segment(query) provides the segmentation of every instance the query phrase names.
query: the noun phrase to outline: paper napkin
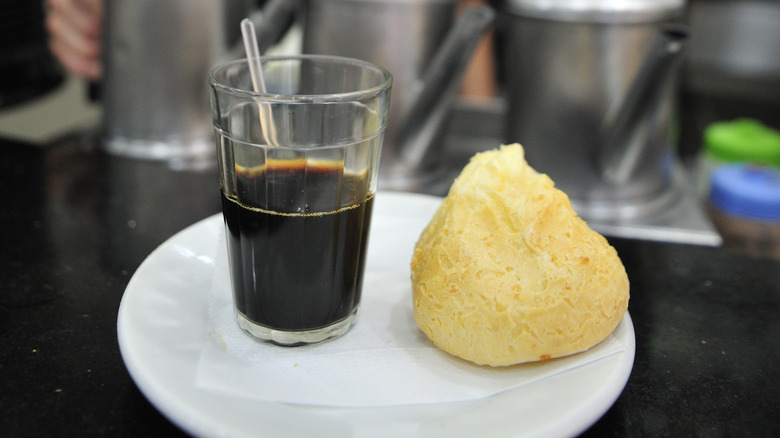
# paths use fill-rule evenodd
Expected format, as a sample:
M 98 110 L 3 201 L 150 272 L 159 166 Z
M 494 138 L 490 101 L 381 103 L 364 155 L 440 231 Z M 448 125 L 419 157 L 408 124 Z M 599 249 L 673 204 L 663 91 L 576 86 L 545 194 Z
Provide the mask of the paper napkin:
M 199 358 L 197 384 L 201 388 L 264 401 L 311 405 L 347 407 L 372 407 L 455 402 L 484 398 L 588 364 L 624 350 L 622 343 L 613 335 L 586 352 L 563 358 L 503 368 L 478 366 L 450 355 L 436 348 L 417 328 L 413 320 L 410 275 L 411 255 L 421 227 L 419 220 L 374 215 L 362 299 L 357 324 L 344 337 L 317 345 L 291 348 L 256 342 L 238 328 L 233 308 L 224 236 L 218 240 L 207 320 L 207 338 Z

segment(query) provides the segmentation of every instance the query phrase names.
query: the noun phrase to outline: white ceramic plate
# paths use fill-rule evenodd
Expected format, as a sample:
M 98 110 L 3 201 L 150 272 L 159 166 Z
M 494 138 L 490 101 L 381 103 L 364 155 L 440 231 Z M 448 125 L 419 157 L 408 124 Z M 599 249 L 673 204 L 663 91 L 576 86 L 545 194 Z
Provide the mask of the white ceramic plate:
M 206 338 L 206 324 L 209 289 L 214 268 L 213 252 L 223 227 L 220 213 L 188 227 L 161 245 L 140 266 L 128 284 L 120 306 L 117 325 L 120 350 L 129 373 L 145 396 L 168 418 L 187 432 L 197 436 L 256 437 L 312 436 L 397 437 L 489 437 L 574 436 L 588 428 L 608 410 L 623 390 L 633 366 L 635 343 L 633 326 L 628 312 L 613 334 L 625 347 L 624 351 L 574 369 L 480 400 L 443 404 L 364 408 L 315 407 L 259 401 L 198 388 L 195 384 L 199 357 Z M 408 227 L 408 232 L 417 235 L 429 221 L 442 198 L 403 193 L 382 192 L 377 194 L 372 229 L 403 215 L 405 224 L 411 219 L 417 225 Z

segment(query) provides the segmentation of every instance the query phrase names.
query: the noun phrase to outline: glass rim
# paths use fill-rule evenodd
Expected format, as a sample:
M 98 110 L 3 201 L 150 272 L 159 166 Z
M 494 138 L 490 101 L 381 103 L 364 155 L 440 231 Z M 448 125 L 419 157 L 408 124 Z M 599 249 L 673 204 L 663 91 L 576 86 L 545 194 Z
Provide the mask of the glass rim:
M 357 90 L 337 93 L 305 94 L 284 94 L 261 92 L 227 85 L 216 78 L 217 74 L 234 66 L 243 64 L 248 66 L 248 58 L 241 58 L 216 65 L 209 71 L 209 85 L 215 89 L 238 96 L 243 96 L 250 99 L 259 99 L 264 101 L 287 102 L 339 102 L 355 100 L 358 96 L 374 95 L 390 88 L 393 80 L 392 74 L 386 69 L 374 63 L 354 58 L 329 55 L 305 54 L 297 55 L 262 56 L 260 61 L 264 64 L 272 62 L 314 60 L 338 62 L 347 65 L 357 66 L 375 71 L 383 78 L 377 85 Z

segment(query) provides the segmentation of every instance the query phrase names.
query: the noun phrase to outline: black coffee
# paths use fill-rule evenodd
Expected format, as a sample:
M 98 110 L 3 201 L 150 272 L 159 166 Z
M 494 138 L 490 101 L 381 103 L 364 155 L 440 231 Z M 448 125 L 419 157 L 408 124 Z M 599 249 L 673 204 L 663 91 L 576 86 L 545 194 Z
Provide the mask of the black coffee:
M 253 323 L 278 330 L 310 330 L 328 326 L 349 316 L 359 304 L 373 198 L 354 203 L 365 197 L 367 181 L 364 176 L 346 173 L 341 165 L 325 163 L 315 165 L 292 162 L 273 165 L 262 171 L 237 171 L 237 197 L 223 195 L 223 213 L 228 232 L 227 239 L 236 308 Z

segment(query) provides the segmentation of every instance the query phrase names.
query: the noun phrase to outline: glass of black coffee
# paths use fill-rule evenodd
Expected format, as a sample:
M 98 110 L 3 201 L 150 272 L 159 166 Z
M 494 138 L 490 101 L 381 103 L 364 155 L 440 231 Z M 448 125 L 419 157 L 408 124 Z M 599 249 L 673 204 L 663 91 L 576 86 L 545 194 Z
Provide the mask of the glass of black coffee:
M 253 85 L 247 60 L 240 60 L 215 67 L 210 74 L 211 103 L 220 175 L 220 185 L 236 318 L 242 330 L 258 340 L 286 346 L 313 344 L 340 336 L 348 331 L 356 321 L 360 301 L 372 210 L 377 183 L 380 153 L 386 125 L 392 77 L 385 69 L 360 60 L 318 55 L 301 55 L 285 57 L 266 57 L 261 60 L 263 88 Z

